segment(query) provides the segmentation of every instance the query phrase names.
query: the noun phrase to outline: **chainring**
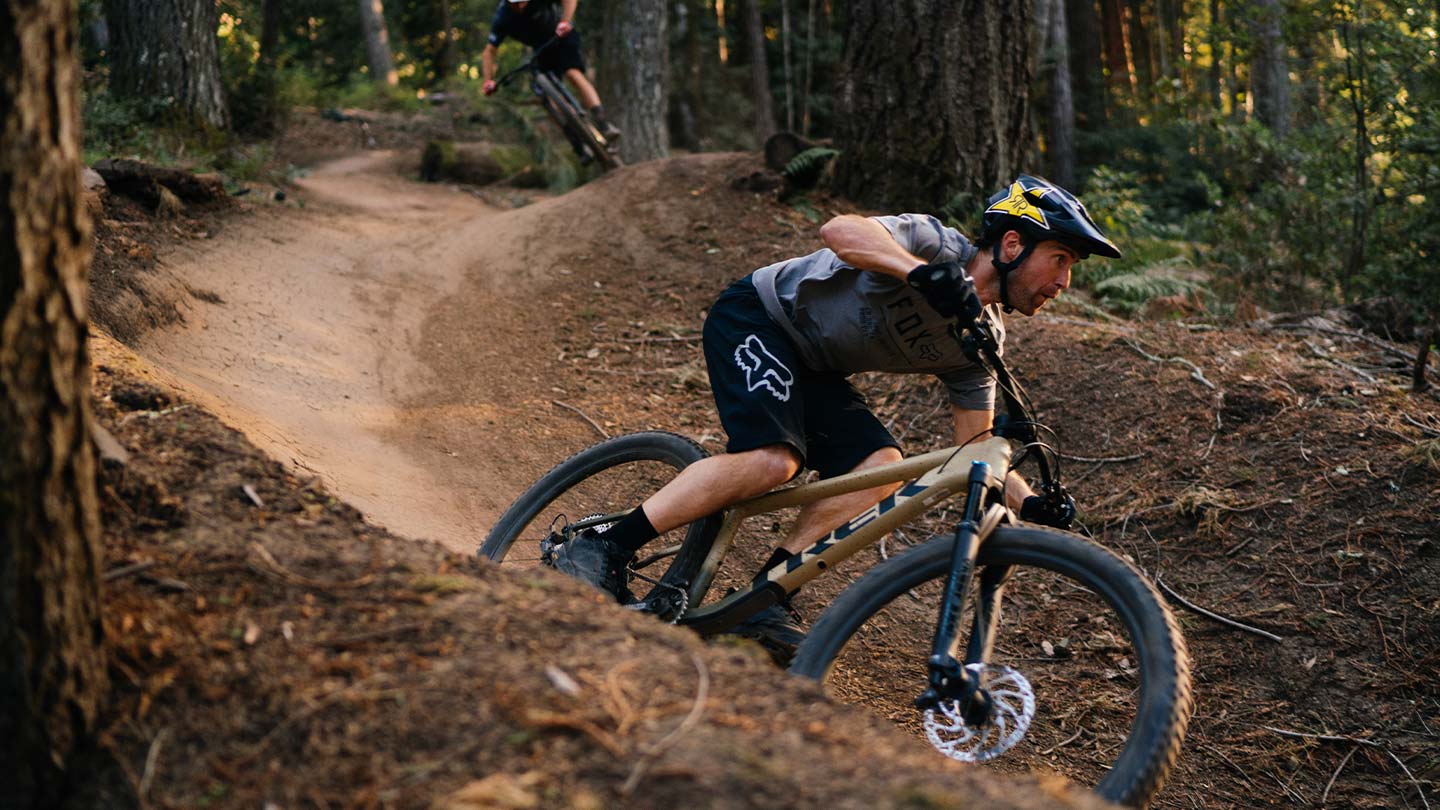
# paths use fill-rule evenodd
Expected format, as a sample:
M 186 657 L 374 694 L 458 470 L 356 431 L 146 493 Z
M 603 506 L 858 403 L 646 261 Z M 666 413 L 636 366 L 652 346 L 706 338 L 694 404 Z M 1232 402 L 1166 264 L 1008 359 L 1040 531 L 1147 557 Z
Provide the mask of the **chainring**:
M 963 719 L 963 708 L 958 700 L 943 701 L 935 708 L 924 711 L 923 725 L 927 739 L 939 752 L 952 759 L 965 762 L 985 762 L 1001 756 L 1024 737 L 1034 717 L 1036 706 L 1034 691 L 1026 678 L 1019 671 L 1007 666 L 970 663 L 966 668 L 979 679 L 982 687 L 990 693 L 993 706 L 989 721 L 972 729 Z

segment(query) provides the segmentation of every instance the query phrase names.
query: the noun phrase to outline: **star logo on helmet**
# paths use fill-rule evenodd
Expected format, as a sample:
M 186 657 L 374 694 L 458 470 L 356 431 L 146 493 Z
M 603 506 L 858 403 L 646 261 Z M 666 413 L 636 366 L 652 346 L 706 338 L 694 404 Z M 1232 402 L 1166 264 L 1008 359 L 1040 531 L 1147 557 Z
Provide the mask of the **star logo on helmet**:
M 1016 181 L 1011 185 L 1008 196 L 989 207 L 985 213 L 996 212 L 1030 220 L 1038 224 L 1043 228 L 1049 228 L 1048 221 L 1044 213 L 1031 201 L 1031 197 L 1038 199 L 1051 191 L 1050 188 L 1039 187 L 1032 189 L 1025 189 L 1020 182 Z

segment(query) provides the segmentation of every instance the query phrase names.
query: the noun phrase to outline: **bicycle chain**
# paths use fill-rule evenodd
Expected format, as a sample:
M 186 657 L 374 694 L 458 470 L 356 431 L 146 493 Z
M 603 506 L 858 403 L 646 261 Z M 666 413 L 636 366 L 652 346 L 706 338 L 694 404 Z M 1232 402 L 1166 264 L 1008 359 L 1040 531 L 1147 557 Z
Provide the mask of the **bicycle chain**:
M 679 596 L 680 605 L 673 617 L 666 622 L 671 625 L 677 624 L 680 619 L 684 617 L 688 609 L 688 588 L 660 581 L 647 576 L 633 569 L 627 569 L 632 576 L 638 578 L 658 587 L 667 589 L 677 592 Z M 627 606 L 630 610 L 645 611 L 650 607 L 650 598 Z

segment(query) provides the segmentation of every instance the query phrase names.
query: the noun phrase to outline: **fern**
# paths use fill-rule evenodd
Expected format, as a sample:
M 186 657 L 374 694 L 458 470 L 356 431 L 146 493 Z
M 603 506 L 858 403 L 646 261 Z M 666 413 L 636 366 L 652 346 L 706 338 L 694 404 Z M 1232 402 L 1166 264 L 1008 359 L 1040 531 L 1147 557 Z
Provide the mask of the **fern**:
M 1188 294 L 1200 288 L 1198 283 L 1177 277 L 1164 275 L 1150 275 L 1140 272 L 1117 274 L 1095 284 L 1094 291 L 1102 297 L 1106 304 L 1124 309 L 1138 309 L 1151 299 Z
M 838 150 L 826 147 L 812 147 L 801 152 L 791 159 L 782 170 L 782 174 L 794 187 L 805 188 L 813 187 L 819 180 L 828 163 L 839 154 Z

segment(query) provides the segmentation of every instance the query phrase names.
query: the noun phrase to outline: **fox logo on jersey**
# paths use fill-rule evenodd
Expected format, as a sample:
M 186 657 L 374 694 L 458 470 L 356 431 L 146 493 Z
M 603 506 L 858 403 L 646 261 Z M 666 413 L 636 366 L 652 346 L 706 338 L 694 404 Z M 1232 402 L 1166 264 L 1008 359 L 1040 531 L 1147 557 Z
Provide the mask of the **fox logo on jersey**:
M 782 402 L 788 401 L 794 377 L 791 371 L 773 355 L 768 350 L 757 336 L 752 334 L 747 337 L 745 341 L 737 346 L 734 353 L 735 362 L 746 374 L 747 390 L 753 392 L 763 386 Z

